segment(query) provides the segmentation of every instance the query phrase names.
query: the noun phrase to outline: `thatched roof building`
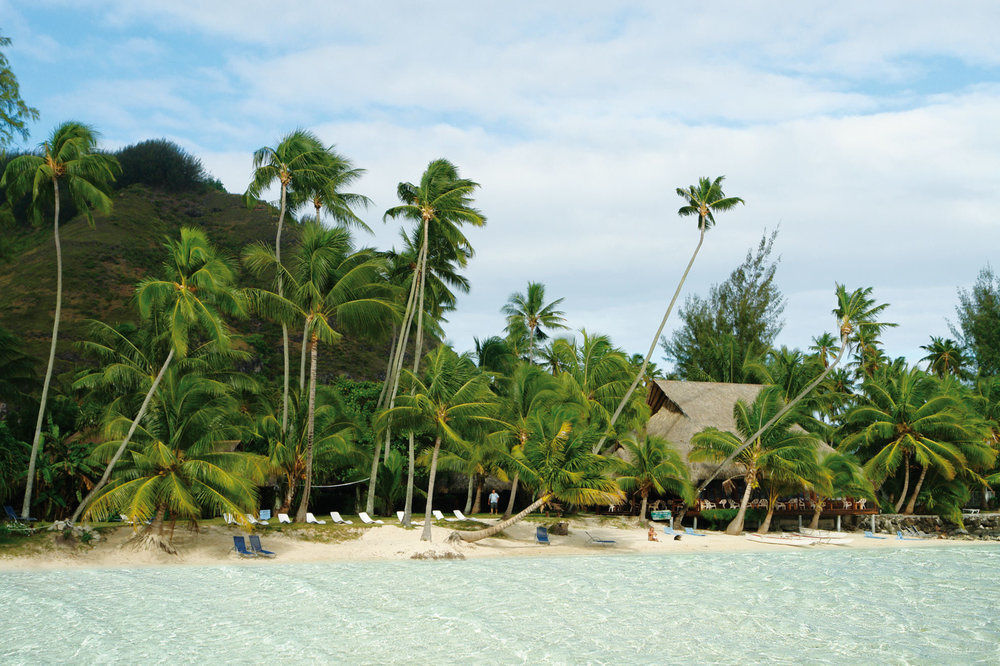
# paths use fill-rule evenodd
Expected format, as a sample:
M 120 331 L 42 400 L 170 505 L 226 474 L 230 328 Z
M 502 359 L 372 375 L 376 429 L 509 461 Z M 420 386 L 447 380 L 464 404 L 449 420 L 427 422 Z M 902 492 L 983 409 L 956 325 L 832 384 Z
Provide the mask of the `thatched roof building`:
M 706 477 L 715 469 L 715 463 L 691 463 L 688 458 L 691 448 L 691 438 L 698 432 L 709 426 L 726 431 L 737 432 L 732 410 L 739 399 L 751 404 L 765 385 L 662 380 L 656 380 L 649 385 L 647 402 L 651 409 L 651 417 L 647 426 L 647 433 L 667 439 L 675 446 L 689 466 L 693 481 L 697 482 Z M 719 478 L 727 478 L 741 473 L 741 467 L 731 464 Z

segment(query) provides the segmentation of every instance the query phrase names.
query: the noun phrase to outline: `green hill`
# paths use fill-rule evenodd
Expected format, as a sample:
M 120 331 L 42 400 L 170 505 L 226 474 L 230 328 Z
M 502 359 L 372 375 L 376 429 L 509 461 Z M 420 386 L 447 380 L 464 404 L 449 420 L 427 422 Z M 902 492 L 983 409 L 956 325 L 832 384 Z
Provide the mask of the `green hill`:
M 57 374 L 73 370 L 84 361 L 72 344 L 85 334 L 85 320 L 98 319 L 109 323 L 134 322 L 136 317 L 131 301 L 134 285 L 144 276 L 157 273 L 165 257 L 164 238 L 176 236 L 183 225 L 203 228 L 213 242 L 233 257 L 238 257 L 243 247 L 258 240 L 273 243 L 278 213 L 273 207 L 262 205 L 251 211 L 243 205 L 242 197 L 218 191 L 171 193 L 135 184 L 115 194 L 113 213 L 97 217 L 94 229 L 80 216 L 61 225 L 64 272 L 63 314 L 59 337 Z M 47 355 L 54 309 L 55 261 L 51 227 L 36 230 L 17 242 L 22 249 L 0 268 L 0 325 L 24 339 L 26 351 L 43 362 Z M 383 376 L 389 340 L 359 340 L 346 337 L 337 345 L 320 347 L 320 368 L 323 381 L 340 374 L 351 378 L 377 380 Z M 276 379 L 281 374 L 280 327 L 252 320 L 234 323 L 256 355 L 252 370 Z M 294 243 L 295 224 L 291 223 L 282 242 L 287 248 Z M 292 335 L 295 369 L 299 347 Z M 248 286 L 251 278 L 241 272 L 241 283 Z

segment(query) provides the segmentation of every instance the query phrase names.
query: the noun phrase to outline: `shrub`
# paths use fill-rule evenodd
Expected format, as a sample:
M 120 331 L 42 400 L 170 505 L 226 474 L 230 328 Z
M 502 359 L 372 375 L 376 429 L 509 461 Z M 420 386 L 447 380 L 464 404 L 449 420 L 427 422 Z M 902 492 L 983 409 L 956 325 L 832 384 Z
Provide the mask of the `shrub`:
M 120 189 L 139 183 L 173 192 L 188 191 L 205 191 L 212 182 L 199 159 L 188 153 L 174 143 L 165 139 L 152 139 L 131 145 L 121 149 L 115 155 L 122 167 L 122 172 L 116 183 L 116 187 Z

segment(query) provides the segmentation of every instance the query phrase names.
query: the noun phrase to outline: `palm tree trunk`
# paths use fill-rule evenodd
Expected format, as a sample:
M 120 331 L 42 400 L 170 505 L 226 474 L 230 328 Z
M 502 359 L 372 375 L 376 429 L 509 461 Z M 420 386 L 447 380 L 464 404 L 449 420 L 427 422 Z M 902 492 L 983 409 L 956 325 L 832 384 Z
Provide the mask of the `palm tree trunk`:
M 645 520 L 646 513 L 648 500 L 648 490 L 644 489 L 641 495 L 641 502 L 639 516 L 640 522 Z
M 475 475 L 471 473 L 468 477 L 468 482 L 466 503 L 464 509 L 464 513 L 467 514 L 471 513 L 472 507 L 474 485 Z
M 728 525 L 726 529 L 726 533 L 732 535 L 739 535 L 743 530 L 746 511 L 752 491 L 753 481 L 756 474 L 756 469 L 751 468 L 745 478 L 746 482 L 746 486 L 737 515 L 734 518 Z
M 494 536 L 498 534 L 508 527 L 520 521 L 552 498 L 552 493 L 543 493 L 540 497 L 523 510 L 510 518 L 501 521 L 485 529 L 473 531 L 453 531 L 449 536 L 447 541 L 451 542 L 463 541 L 469 543 Z
M 21 515 L 25 518 L 30 517 L 30 511 L 37 459 L 41 446 L 41 433 L 54 364 L 61 313 L 62 269 L 61 244 L 59 231 L 60 198 L 58 180 L 53 177 L 54 197 L 54 240 L 56 255 L 56 301 L 49 356 L 32 443 Z
M 703 244 L 706 229 L 703 222 L 700 226 L 699 241 L 693 253 L 669 304 L 665 314 L 653 338 L 651 345 L 637 374 L 612 416 L 607 426 L 607 430 L 593 450 L 595 454 L 600 451 L 613 427 L 642 379 L 667 321 L 677 300 L 691 268 Z
M 769 428 L 789 411 L 820 383 L 824 380 L 829 373 L 837 366 L 842 359 L 848 347 L 846 335 L 842 334 L 841 341 L 841 349 L 835 360 L 815 379 L 809 384 L 794 398 L 788 402 L 755 433 L 734 450 L 697 488 L 693 496 L 697 498 L 704 489 L 718 474 L 721 470 L 752 444 Z
M 308 345 L 309 328 L 310 328 L 311 319 L 307 318 L 304 325 L 300 357 L 300 372 L 299 383 L 300 397 L 305 388 L 306 366 L 306 360 Z
M 763 534 L 768 532 L 772 521 L 777 501 L 777 496 L 771 497 L 769 495 L 768 508 L 764 521 L 759 527 L 758 531 Z
M 376 407 L 376 411 L 380 411 L 384 404 L 385 397 L 387 394 L 391 379 L 392 370 L 395 364 L 395 350 L 399 331 L 394 322 L 393 327 L 393 332 L 390 345 L 389 358 L 387 363 L 386 374 Z
M 926 476 L 928 469 L 928 465 L 923 465 L 920 476 L 904 512 L 907 515 L 913 514 L 915 507 L 921 488 Z
M 90 491 L 74 512 L 70 520 L 71 523 L 76 523 L 83 511 L 98 494 L 101 489 L 106 485 L 115 466 L 127 447 L 146 411 L 157 388 L 174 356 L 174 350 L 172 347 L 146 395 L 134 420 L 116 452 L 107 466 L 100 480 Z
M 418 372 L 422 349 L 423 321 L 428 251 L 428 228 L 429 222 L 425 217 L 423 229 L 422 261 L 418 261 L 418 303 L 416 312 L 417 326 L 414 349 L 413 370 L 415 376 Z M 408 433 L 409 468 L 408 473 L 407 501 L 404 510 L 404 523 L 408 524 L 411 517 L 412 507 L 413 481 L 415 474 L 414 435 L 412 431 Z M 430 523 L 429 512 L 425 518 L 422 540 L 430 540 Z M 436 444 L 433 456 L 435 461 L 440 444 Z M 435 471 L 432 466 L 431 479 L 432 486 Z M 429 492 L 427 500 L 429 508 L 431 499 Z
M 404 505 L 404 523 L 408 525 L 412 514 L 412 510 L 414 491 L 415 465 L 415 452 L 413 438 L 413 434 L 410 432 L 408 450 L 408 461 L 407 482 Z
M 484 482 L 484 478 L 481 474 L 476 474 L 476 487 L 475 498 L 472 509 L 472 514 L 481 513 L 482 511 L 482 495 Z
M 306 466 L 303 495 L 296 516 L 296 522 L 304 522 L 308 511 L 311 491 L 314 447 L 314 417 L 316 388 L 318 336 L 314 332 L 311 338 L 310 353 L 310 371 L 307 422 L 307 433 Z
M 282 426 L 282 435 L 287 434 L 287 422 L 289 399 L 290 364 L 289 359 L 289 341 L 287 324 L 282 322 L 284 376 L 283 381 Z M 281 257 L 280 246 L 282 227 L 286 209 L 287 184 L 282 181 L 280 195 L 280 209 L 276 235 L 275 252 L 276 260 L 279 266 L 278 279 L 278 294 L 283 297 L 283 276 L 281 272 Z
M 425 511 L 425 517 L 421 539 L 423 541 L 431 541 L 431 531 L 434 484 L 435 484 L 436 471 L 441 441 L 441 437 L 439 435 L 435 440 L 429 473 L 429 477 Z
M 511 517 L 515 503 L 515 497 L 517 492 L 519 480 L 519 473 L 515 472 L 512 482 L 510 494 L 507 507 L 502 518 L 504 520 L 505 520 Z
M 904 455 L 904 481 L 902 490 L 899 497 L 894 506 L 894 511 L 898 514 L 907 496 L 908 491 L 910 471 L 909 468 L 909 454 L 907 451 Z
M 809 527 L 811 529 L 818 529 L 819 523 L 823 509 L 824 499 L 817 497 L 815 503 L 815 508 Z
M 288 485 L 279 512 L 282 513 L 288 513 L 293 502 L 296 486 L 296 480 L 291 476 L 287 479 Z

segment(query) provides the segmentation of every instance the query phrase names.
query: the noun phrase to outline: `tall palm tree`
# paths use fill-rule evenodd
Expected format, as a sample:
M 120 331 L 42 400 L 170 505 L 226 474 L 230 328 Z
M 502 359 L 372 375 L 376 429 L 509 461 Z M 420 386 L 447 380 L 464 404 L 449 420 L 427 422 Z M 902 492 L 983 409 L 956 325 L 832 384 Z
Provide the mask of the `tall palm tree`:
M 218 349 L 229 348 L 230 333 L 223 315 L 246 316 L 246 307 L 243 296 L 232 287 L 236 274 L 228 261 L 216 252 L 202 230 L 183 227 L 178 240 L 167 240 L 168 261 L 165 265 L 165 279 L 145 278 L 137 285 L 135 298 L 141 319 L 148 322 L 156 318 L 167 342 L 167 354 L 151 384 L 128 431 L 108 463 L 102 477 L 74 512 L 70 522 L 75 522 L 108 482 L 114 469 L 143 418 L 163 377 L 174 358 L 188 356 L 191 335 L 197 334 L 210 341 Z
M 423 347 L 423 327 L 427 286 L 429 254 L 432 246 L 450 260 L 460 256 L 472 257 L 472 246 L 460 229 L 465 224 L 480 227 L 486 224 L 486 217 L 473 206 L 473 193 L 480 185 L 474 181 L 460 177 L 457 167 L 445 159 L 436 159 L 429 163 L 418 184 L 400 182 L 397 188 L 397 195 L 402 204 L 387 210 L 383 220 L 402 218 L 418 222 L 421 230 L 420 247 L 395 354 L 397 359 L 388 394 L 388 410 L 393 410 L 406 346 L 413 319 L 417 320 L 412 373 L 417 375 Z M 412 503 L 413 465 L 411 461 L 404 520 L 408 524 Z M 370 483 L 368 505 L 373 503 L 374 472 Z M 412 433 L 409 438 L 410 460 L 414 461 Z M 385 436 L 389 438 L 389 425 Z
M 280 265 L 281 259 L 281 238 L 284 219 L 288 206 L 288 193 L 308 189 L 308 184 L 322 182 L 329 156 L 316 135 L 306 130 L 298 129 L 286 135 L 275 147 L 264 146 L 256 150 L 253 155 L 253 176 L 243 196 L 248 207 L 254 207 L 263 193 L 277 182 L 279 186 L 279 214 L 275 242 L 275 254 Z M 282 407 L 282 427 L 287 428 L 288 397 L 290 372 L 288 332 L 287 325 L 282 323 L 282 333 L 284 369 Z M 283 275 L 279 272 L 277 278 L 277 291 L 279 296 L 284 296 Z
M 424 525 L 421 540 L 431 541 L 431 519 L 434 488 L 439 455 L 442 444 L 465 444 L 470 433 L 476 433 L 483 427 L 495 408 L 494 397 L 488 386 L 489 377 L 479 371 L 467 355 L 459 355 L 444 344 L 427 355 L 424 371 L 418 376 L 410 371 L 405 374 L 411 392 L 400 396 L 400 405 L 382 413 L 378 418 L 381 427 L 385 427 L 390 419 L 398 419 L 413 430 L 424 430 L 434 439 L 430 463 Z
M 334 146 L 329 146 L 323 154 L 317 156 L 319 163 L 317 167 L 303 173 L 300 180 L 301 184 L 289 193 L 290 207 L 294 209 L 312 207 L 315 211 L 315 220 L 319 224 L 324 211 L 340 225 L 363 229 L 369 233 L 373 233 L 372 229 L 355 213 L 357 207 L 367 208 L 372 201 L 364 195 L 341 191 L 365 174 L 365 170 L 354 166 L 350 160 L 336 151 Z
M 496 535 L 554 499 L 578 506 L 599 505 L 618 505 L 624 501 L 624 494 L 611 475 L 612 466 L 608 459 L 591 451 L 598 438 L 596 431 L 583 425 L 574 414 L 557 410 L 539 410 L 531 418 L 531 434 L 524 448 L 515 456 L 510 456 L 509 464 L 517 471 L 524 484 L 535 492 L 536 500 L 520 512 L 483 530 L 454 532 L 449 536 L 448 541 L 473 542 Z
M 793 467 L 803 459 L 802 451 L 814 452 L 819 440 L 809 432 L 792 430 L 796 417 L 795 413 L 787 412 L 775 419 L 785 405 L 778 388 L 763 388 L 751 405 L 739 400 L 734 406 L 733 413 L 737 433 L 722 431 L 712 427 L 697 433 L 692 439 L 692 450 L 688 458 L 693 461 L 706 461 L 735 460 L 746 470 L 742 473 L 745 487 L 737 515 L 726 528 L 726 533 L 736 535 L 742 532 L 746 511 L 752 491 L 759 484 L 761 477 L 773 473 L 781 473 L 783 467 Z M 774 422 L 766 431 L 751 441 L 751 434 L 761 430 L 761 424 Z
M 864 402 L 851 409 L 844 417 L 844 426 L 848 433 L 841 445 L 841 449 L 867 457 L 864 467 L 866 474 L 878 488 L 901 467 L 903 471 L 902 489 L 894 507 L 897 513 L 909 497 L 904 513 L 912 513 L 928 471 L 932 469 L 947 479 L 951 479 L 968 463 L 961 444 L 982 438 L 975 424 L 967 421 L 953 394 L 943 391 L 936 380 L 916 367 L 907 372 L 872 378 L 863 386 Z M 909 491 L 911 461 L 917 463 L 921 469 L 920 477 L 911 495 Z
M 608 430 L 612 429 L 638 385 L 645 375 L 646 369 L 669 317 L 683 287 L 685 281 L 703 243 L 706 231 L 715 225 L 714 213 L 730 210 L 745 202 L 740 198 L 726 196 L 722 189 L 723 175 L 713 180 L 706 177 L 700 177 L 698 185 L 675 189 L 677 194 L 686 202 L 678 211 L 679 216 L 698 216 L 699 240 L 673 295 L 663 318 L 653 338 L 649 349 L 635 377 L 608 423 Z M 609 434 L 604 434 L 597 447 L 602 447 Z
M 53 234 L 56 256 L 56 302 L 49 354 L 30 455 L 24 500 L 22 504 L 22 516 L 29 516 L 41 432 L 54 365 L 61 314 L 62 288 L 62 258 L 59 226 L 61 186 L 65 188 L 76 209 L 82 212 L 90 225 L 94 225 L 93 210 L 106 214 L 111 211 L 112 201 L 106 190 L 120 170 L 117 160 L 109 155 L 96 152 L 97 132 L 90 126 L 71 120 L 57 127 L 48 140 L 41 144 L 38 154 L 27 154 L 16 157 L 8 163 L 0 180 L 0 188 L 5 188 L 12 203 L 30 193 L 32 217 L 40 223 L 42 204 L 51 200 L 53 204 Z
M 958 377 L 964 377 L 967 373 L 966 369 L 969 362 L 962 350 L 954 340 L 940 337 L 932 336 L 929 344 L 920 347 L 929 353 L 920 360 L 928 362 L 928 370 L 942 378 L 949 374 L 953 374 Z
M 543 283 L 529 281 L 525 293 L 514 292 L 500 311 L 507 317 L 506 331 L 510 334 L 526 335 L 529 344 L 527 355 L 529 362 L 534 360 L 534 346 L 536 341 L 548 339 L 547 330 L 566 329 L 564 312 L 557 309 L 564 299 L 560 298 L 545 304 L 545 287 Z
M 395 312 L 389 286 L 379 280 L 384 271 L 384 261 L 368 249 L 355 252 L 348 230 L 341 228 L 328 229 L 314 222 L 304 225 L 300 242 L 286 268 L 280 262 L 275 251 L 262 244 L 250 246 L 244 253 L 244 259 L 251 271 L 260 274 L 270 271 L 280 272 L 289 291 L 286 297 L 263 290 L 248 291 L 255 310 L 270 318 L 287 324 L 301 319 L 309 337 L 310 365 L 306 430 L 306 464 L 304 492 L 297 513 L 297 519 L 304 522 L 310 496 L 312 476 L 318 348 L 320 342 L 335 344 L 345 332 L 364 334 L 382 331 L 390 326 Z
M 647 434 L 630 433 L 620 440 L 621 445 L 625 456 L 617 471 L 617 481 L 624 491 L 635 490 L 639 492 L 641 499 L 639 515 L 640 522 L 645 520 L 649 496 L 651 492 L 662 494 L 669 491 L 688 501 L 692 500 L 693 487 L 690 482 L 688 468 L 678 452 L 665 439 Z
M 124 514 L 137 526 L 150 519 L 151 524 L 133 538 L 140 545 L 176 554 L 164 530 L 166 516 L 197 520 L 205 509 L 213 514 L 230 512 L 239 517 L 256 506 L 258 485 L 264 482 L 265 458 L 248 453 L 230 450 L 230 440 L 240 438 L 240 431 L 229 421 L 237 406 L 226 385 L 174 366 L 158 388 L 159 397 L 138 432 L 128 418 L 119 419 L 116 426 L 119 436 L 127 432 L 137 435 L 128 456 L 119 467 L 116 476 L 88 506 L 84 517 L 103 519 L 109 515 Z M 94 457 L 105 461 L 116 454 L 117 441 L 109 440 L 95 448 Z

